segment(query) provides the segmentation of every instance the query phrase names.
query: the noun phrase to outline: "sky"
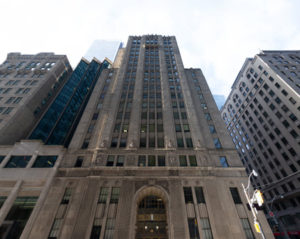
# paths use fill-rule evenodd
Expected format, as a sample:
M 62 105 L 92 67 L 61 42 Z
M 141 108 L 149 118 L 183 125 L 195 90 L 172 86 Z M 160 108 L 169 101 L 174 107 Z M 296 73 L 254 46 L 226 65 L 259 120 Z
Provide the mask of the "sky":
M 262 50 L 300 50 L 300 0 L 153 0 L 149 1 L 143 0 L 42 0 L 0 0 L 0 20 L 1 24 L 0 51 L 0 63 L 4 62 L 8 52 L 20 52 L 24 54 L 35 54 L 41 52 L 53 52 L 57 54 L 66 54 L 73 68 L 74 68 L 95 40 L 120 41 L 126 43 L 129 35 L 157 34 L 166 35 L 175 35 L 185 67 L 201 68 L 213 94 L 222 94 L 227 96 L 238 73 L 247 57 L 253 57 Z

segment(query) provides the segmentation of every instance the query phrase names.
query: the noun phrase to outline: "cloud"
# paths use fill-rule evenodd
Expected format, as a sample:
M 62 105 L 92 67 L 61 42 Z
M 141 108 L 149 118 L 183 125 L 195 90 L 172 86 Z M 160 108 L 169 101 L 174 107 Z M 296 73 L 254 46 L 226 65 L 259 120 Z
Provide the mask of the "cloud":
M 300 36 L 298 32 L 300 21 L 300 16 L 297 11 L 300 7 L 300 2 L 296 0 L 222 0 L 208 1 L 190 0 L 186 1 L 174 0 L 152 0 L 151 2 L 144 0 L 113 1 L 83 0 L 64 1 L 60 0 L 44 1 L 31 0 L 23 1 L 12 0 L 0 2 L 1 42 L 0 61 L 4 61 L 8 52 L 17 51 L 28 54 L 49 51 L 59 54 L 66 54 L 74 68 L 95 39 L 126 41 L 129 35 L 154 34 L 175 35 L 180 49 L 185 67 L 194 67 L 202 69 L 213 93 L 228 95 L 232 84 L 246 57 L 252 57 L 264 49 L 299 49 Z

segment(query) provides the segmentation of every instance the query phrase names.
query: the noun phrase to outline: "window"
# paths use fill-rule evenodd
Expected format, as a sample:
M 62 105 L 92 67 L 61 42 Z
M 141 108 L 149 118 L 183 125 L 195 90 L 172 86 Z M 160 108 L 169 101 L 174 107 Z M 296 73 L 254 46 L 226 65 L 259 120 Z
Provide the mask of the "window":
M 1 163 L 6 156 L 2 155 L 0 155 L 0 165 Z
M 6 108 L 6 110 L 4 110 L 3 114 L 9 114 L 13 109 L 13 107 L 10 107 Z
M 200 239 L 197 223 L 197 219 L 195 218 L 188 218 L 188 223 L 189 231 L 190 239 Z
M 56 161 L 58 156 L 37 156 L 37 157 L 32 167 L 35 168 L 49 168 L 53 167 Z
M 182 138 L 177 138 L 177 146 L 180 147 L 184 147 L 184 143 Z
M 4 234 L 10 235 L 9 236 L 9 238 L 20 238 L 21 235 L 25 226 L 26 226 L 27 221 L 29 218 L 38 198 L 36 197 L 17 197 L 8 214 L 4 222 L 1 227 L 1 232 L 4 228 Z M 6 221 L 10 223 L 11 227 L 6 227 L 4 226 Z
M 15 104 L 19 103 L 22 99 L 22 97 L 17 97 L 14 101 L 13 103 Z
M 90 237 L 90 239 L 98 239 L 100 238 L 101 230 L 101 225 L 93 225 Z
M 297 119 L 297 118 L 292 112 L 289 116 L 289 117 L 292 121 L 296 121 Z
M 5 196 L 0 196 L 0 210 L 5 201 L 7 197 Z
M 184 132 L 190 132 L 190 129 L 188 124 L 183 124 L 183 128 Z
M 250 226 L 249 222 L 247 218 L 241 218 L 241 222 L 247 239 L 254 239 L 254 236 Z
M 162 137 L 158 137 L 157 139 L 157 143 L 159 148 L 163 148 L 164 146 L 164 139 Z
M 8 104 L 12 103 L 15 98 L 16 97 L 11 97 L 4 103 Z
M 203 188 L 201 187 L 195 187 L 195 191 L 197 202 L 198 204 L 203 203 L 205 203 L 205 199 L 203 191 Z
M 106 224 L 105 230 L 104 239 L 112 239 L 113 237 L 115 223 L 115 219 L 113 218 L 108 218 Z
M 193 203 L 193 201 L 192 188 L 190 187 L 185 187 L 183 188 L 184 194 L 185 203 Z
M 81 148 L 84 149 L 86 149 L 88 147 L 89 143 L 89 139 L 85 139 L 83 143 Z
M 94 113 L 92 119 L 93 120 L 97 120 L 98 118 L 99 113 L 98 115 L 98 113 Z
M 62 199 L 61 204 L 68 204 L 71 197 L 72 189 L 73 188 L 66 188 L 65 192 Z
M 102 204 L 106 204 L 107 196 L 108 198 L 108 187 L 101 187 L 99 194 L 98 203 Z
M 190 166 L 197 166 L 197 162 L 196 157 L 195 155 L 189 155 L 189 158 Z
M 30 90 L 30 88 L 26 88 L 23 90 L 23 94 L 25 94 L 29 92 Z
M 78 157 L 76 160 L 75 166 L 73 167 L 81 167 L 84 159 L 83 157 Z
M 287 91 L 283 89 L 282 91 L 281 91 L 284 96 L 287 96 L 288 94 L 288 92 Z
M 114 155 L 110 155 L 107 157 L 107 161 L 106 166 L 110 167 L 114 166 L 114 160 L 115 156 Z
M 181 125 L 179 124 L 175 124 L 175 128 L 176 132 L 181 132 Z
M 208 218 L 200 218 L 200 222 L 202 230 L 204 235 L 204 239 L 213 239 L 213 237 L 211 229 L 210 223 Z
M 296 101 L 291 97 L 290 96 L 289 100 L 292 104 L 296 104 Z
M 230 187 L 231 194 L 234 202 L 236 204 L 242 204 L 242 202 L 237 188 L 234 188 Z
M 121 155 L 117 156 L 117 159 L 116 166 L 124 166 L 124 156 L 119 156 Z
M 209 113 L 205 113 L 205 116 L 206 120 L 211 120 L 211 117 Z
M 63 219 L 64 218 L 55 218 L 55 219 L 52 226 L 51 231 L 50 231 L 48 239 L 54 239 L 58 238 L 60 229 L 62 225 Z
M 191 138 L 186 138 L 186 144 L 188 148 L 192 148 L 193 147 L 193 143 Z
M 213 139 L 215 147 L 218 149 L 222 148 L 221 144 L 218 138 L 215 138 Z
M 211 134 L 216 133 L 216 131 L 214 125 L 209 125 L 209 129 Z
M 127 139 L 125 138 L 121 138 L 120 141 L 120 147 L 126 147 Z
M 222 166 L 223 167 L 229 167 L 227 160 L 225 156 L 220 156 L 219 159 Z
M 158 166 L 165 166 L 165 156 L 158 156 Z
M 118 187 L 113 187 L 111 193 L 110 203 L 113 204 L 118 204 L 119 196 L 120 192 L 120 188 Z
M 187 166 L 187 160 L 185 155 L 181 155 L 180 154 L 179 159 L 180 166 Z
M 31 156 L 11 156 L 10 159 L 6 165 L 5 168 L 25 168 L 31 158 Z
M 148 166 L 156 166 L 156 162 L 155 157 L 154 155 L 149 155 L 148 158 Z
M 146 156 L 142 155 L 140 155 L 138 159 L 138 166 L 146 166 Z

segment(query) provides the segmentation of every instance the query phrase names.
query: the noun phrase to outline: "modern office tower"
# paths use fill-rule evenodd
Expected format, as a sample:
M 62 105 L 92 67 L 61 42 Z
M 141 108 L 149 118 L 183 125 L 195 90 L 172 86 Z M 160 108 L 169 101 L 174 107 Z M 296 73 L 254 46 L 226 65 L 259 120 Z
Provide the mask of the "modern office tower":
M 175 37 L 152 35 L 129 37 L 126 48 L 120 48 L 112 68 L 104 69 L 96 84 L 72 139 L 61 161 L 47 193 L 45 197 L 39 196 L 23 231 L 22 238 L 38 239 L 45 238 L 88 238 L 115 239 L 168 238 L 172 239 L 223 238 L 237 239 L 246 238 L 258 238 L 262 236 L 255 232 L 252 215 L 246 207 L 246 199 L 240 183 L 247 185 L 248 178 L 220 115 L 204 77 L 200 69 L 184 69 Z M 263 214 L 259 211 L 258 218 L 262 224 L 266 238 L 274 238 Z M 1 210 L 2 218 L 9 218 L 10 212 L 8 205 L 5 212 Z M 1 165 L 7 165 L 12 159 L 6 154 L 5 161 Z M 4 203 L 13 202 L 9 192 Z M 40 155 L 33 150 L 32 154 Z M 15 191 L 16 198 L 20 195 Z
M 103 63 L 99 62 L 95 57 L 89 64 L 88 60 L 82 59 L 57 96 L 34 128 L 30 134 L 29 139 L 41 139 L 45 144 L 52 145 L 62 145 L 67 146 L 69 143 L 78 123 L 96 83 L 103 69 L 105 69 L 110 65 L 109 60 L 104 60 Z
M 287 230 L 293 234 L 300 229 L 300 145 L 300 68 L 300 51 L 263 51 L 252 59 L 248 58 L 245 62 L 234 83 L 231 91 L 222 110 L 222 116 L 248 174 L 254 169 L 258 172 L 259 177 L 252 178 L 254 187 L 262 190 L 271 210 L 275 212 L 275 216 L 281 220 Z M 270 224 L 274 223 L 272 218 L 269 218 Z
M 123 43 L 116 41 L 98 40 L 100 39 L 93 41 L 93 42 L 83 57 L 89 61 L 90 61 L 94 58 L 100 59 L 104 59 L 107 58 L 112 60 L 115 59 L 118 49 L 122 47 Z
M 0 144 L 14 144 L 15 142 L 25 138 L 51 101 L 56 95 L 72 71 L 67 58 L 65 55 L 55 55 L 52 53 L 40 53 L 36 55 L 22 55 L 19 53 L 9 53 L 5 62 L 0 67 Z

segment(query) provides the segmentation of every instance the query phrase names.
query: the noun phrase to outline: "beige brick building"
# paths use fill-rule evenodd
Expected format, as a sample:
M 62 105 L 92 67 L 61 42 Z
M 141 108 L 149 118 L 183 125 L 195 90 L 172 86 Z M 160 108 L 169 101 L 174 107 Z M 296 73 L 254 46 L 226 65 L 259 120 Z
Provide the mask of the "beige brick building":
M 55 167 L 59 166 L 50 186 L 46 198 L 41 204 L 38 199 L 20 238 L 40 239 L 45 238 L 75 238 L 108 239 L 155 238 L 194 239 L 199 238 L 232 239 L 261 238 L 261 235 L 255 232 L 252 215 L 247 209 L 241 183 L 247 184 L 248 177 L 223 122 L 204 77 L 200 69 L 184 69 L 175 37 L 152 35 L 129 37 L 126 48 L 120 48 L 112 68 L 104 70 L 97 83 L 71 142 L 61 161 L 57 161 Z M 259 213 L 258 217 L 267 239 L 274 238 L 263 214 Z M 3 206 L 1 211 L 6 210 L 2 217 L 7 218 L 9 209 Z

